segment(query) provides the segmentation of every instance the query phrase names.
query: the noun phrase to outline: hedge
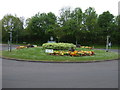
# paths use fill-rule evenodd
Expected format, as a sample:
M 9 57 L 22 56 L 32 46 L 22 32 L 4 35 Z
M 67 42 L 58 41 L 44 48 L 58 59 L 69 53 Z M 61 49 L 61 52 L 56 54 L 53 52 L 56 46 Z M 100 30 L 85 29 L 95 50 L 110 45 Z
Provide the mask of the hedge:
M 60 50 L 67 50 L 71 48 L 72 46 L 75 50 L 76 46 L 74 44 L 70 43 L 45 43 L 41 46 L 45 49 L 49 49 Z

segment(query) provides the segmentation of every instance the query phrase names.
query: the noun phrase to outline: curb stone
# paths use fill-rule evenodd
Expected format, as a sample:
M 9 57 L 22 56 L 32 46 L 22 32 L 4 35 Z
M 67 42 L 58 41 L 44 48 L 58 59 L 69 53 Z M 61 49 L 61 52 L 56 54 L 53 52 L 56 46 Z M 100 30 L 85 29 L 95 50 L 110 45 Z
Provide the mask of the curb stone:
M 118 59 L 104 60 L 100 60 L 86 61 L 74 61 L 76 62 L 70 61 L 41 61 L 43 60 L 39 61 L 35 61 L 22 59 L 9 58 L 5 57 L 1 57 L 2 59 L 6 59 L 18 61 L 29 62 L 33 62 L 46 63 L 93 63 L 100 62 L 111 61 L 118 60 Z

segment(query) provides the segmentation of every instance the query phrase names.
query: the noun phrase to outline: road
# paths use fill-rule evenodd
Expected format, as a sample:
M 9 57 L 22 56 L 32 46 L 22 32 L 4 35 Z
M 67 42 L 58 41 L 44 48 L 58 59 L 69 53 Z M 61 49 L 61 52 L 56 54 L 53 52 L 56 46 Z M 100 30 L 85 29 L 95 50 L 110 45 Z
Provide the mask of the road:
M 109 61 L 92 63 L 46 63 L 30 62 L 16 61 L 4 59 L 2 59 L 2 87 L 5 88 L 117 88 L 118 86 L 118 62 L 117 60 L 113 61 Z
M 8 45 L 6 44 L 0 44 L 0 50 L 8 50 Z M 21 46 L 19 45 L 12 45 L 12 49 L 14 49 L 18 46 Z

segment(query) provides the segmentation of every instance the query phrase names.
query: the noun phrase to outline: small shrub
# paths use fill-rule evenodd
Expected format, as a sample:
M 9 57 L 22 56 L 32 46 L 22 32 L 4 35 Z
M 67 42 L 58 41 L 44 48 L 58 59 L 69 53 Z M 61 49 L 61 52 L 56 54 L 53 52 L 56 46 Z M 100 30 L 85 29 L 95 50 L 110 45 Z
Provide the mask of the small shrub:
M 72 47 L 75 48 L 77 47 L 73 44 L 71 43 L 45 43 L 41 46 L 45 49 L 49 49 L 60 50 L 67 50 Z

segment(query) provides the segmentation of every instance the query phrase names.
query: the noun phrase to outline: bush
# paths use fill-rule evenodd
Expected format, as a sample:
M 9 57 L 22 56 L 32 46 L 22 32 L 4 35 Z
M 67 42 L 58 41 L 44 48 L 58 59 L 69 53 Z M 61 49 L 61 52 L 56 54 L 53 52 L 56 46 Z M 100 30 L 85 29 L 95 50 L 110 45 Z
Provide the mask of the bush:
M 75 49 L 77 47 L 73 44 L 71 43 L 45 43 L 41 46 L 45 49 L 49 49 L 60 50 L 67 50 L 72 47 Z

